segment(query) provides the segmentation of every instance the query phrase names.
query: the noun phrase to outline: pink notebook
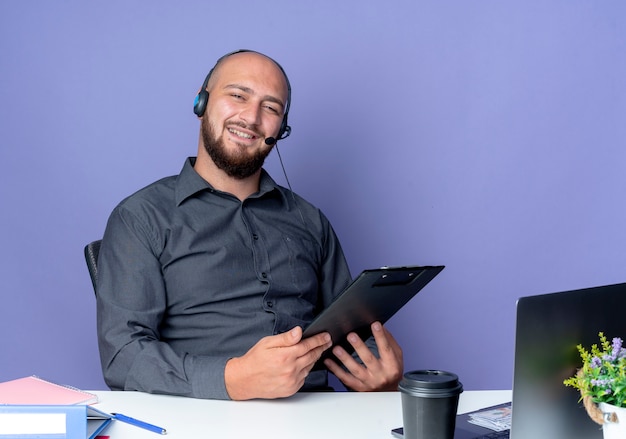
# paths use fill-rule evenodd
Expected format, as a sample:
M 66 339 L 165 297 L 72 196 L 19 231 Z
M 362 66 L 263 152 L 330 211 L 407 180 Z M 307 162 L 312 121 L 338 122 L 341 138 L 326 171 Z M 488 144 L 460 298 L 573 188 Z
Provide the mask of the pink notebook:
M 98 398 L 96 395 L 76 389 L 71 387 L 59 385 L 45 380 L 35 376 L 31 376 L 0 383 L 0 404 L 23 405 L 60 405 L 89 404 L 98 403 Z

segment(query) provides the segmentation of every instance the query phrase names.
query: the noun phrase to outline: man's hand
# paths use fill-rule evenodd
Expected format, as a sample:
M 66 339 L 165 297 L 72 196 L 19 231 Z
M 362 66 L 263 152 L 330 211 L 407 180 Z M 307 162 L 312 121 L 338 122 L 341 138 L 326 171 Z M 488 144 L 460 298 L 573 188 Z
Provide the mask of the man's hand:
M 232 400 L 241 400 L 259 398 L 271 399 L 290 396 L 296 393 L 303 385 L 306 377 L 324 351 L 332 345 L 329 333 L 322 333 L 302 340 L 302 328 L 296 327 L 288 332 L 263 338 L 241 357 L 233 358 L 228 361 L 225 368 L 225 377 L 226 389 Z
M 372 332 L 379 352 L 379 359 L 374 355 L 363 341 L 354 333 L 348 334 L 348 340 L 363 363 L 360 364 L 340 346 L 333 347 L 333 353 L 344 365 L 347 371 L 342 368 L 334 360 L 326 359 L 323 364 L 346 386 L 357 391 L 395 391 L 402 377 L 403 371 L 403 355 L 402 350 L 391 334 L 378 321 L 371 325 Z

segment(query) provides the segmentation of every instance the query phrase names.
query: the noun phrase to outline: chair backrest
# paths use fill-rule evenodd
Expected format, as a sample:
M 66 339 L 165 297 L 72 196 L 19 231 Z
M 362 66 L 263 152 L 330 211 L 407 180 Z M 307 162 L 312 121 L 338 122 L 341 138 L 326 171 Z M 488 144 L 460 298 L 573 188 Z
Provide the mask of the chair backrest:
M 97 286 L 98 272 L 97 265 L 100 248 L 102 240 L 96 240 L 86 245 L 84 249 L 84 253 L 89 273 L 92 283 L 94 290 L 94 292 L 97 296 L 96 284 Z

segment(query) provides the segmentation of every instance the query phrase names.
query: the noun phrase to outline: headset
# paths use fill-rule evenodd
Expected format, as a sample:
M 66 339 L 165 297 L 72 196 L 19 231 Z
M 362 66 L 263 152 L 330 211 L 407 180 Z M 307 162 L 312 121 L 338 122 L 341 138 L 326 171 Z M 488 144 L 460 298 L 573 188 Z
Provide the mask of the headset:
M 277 138 L 269 137 L 265 140 L 268 145 L 274 144 L 279 140 L 285 139 L 287 137 L 291 134 L 291 128 L 288 124 L 288 116 L 291 100 L 291 88 L 289 80 L 282 66 L 277 62 L 268 56 L 252 50 L 241 49 L 226 54 L 219 58 L 214 66 L 207 75 L 203 83 L 200 91 L 194 100 L 194 105 L 193 110 L 195 115 L 201 118 L 206 110 L 209 94 L 206 89 L 210 79 L 216 67 L 225 59 L 233 55 L 240 53 L 257 53 L 270 59 L 281 71 L 286 81 L 288 94 L 283 117 Z

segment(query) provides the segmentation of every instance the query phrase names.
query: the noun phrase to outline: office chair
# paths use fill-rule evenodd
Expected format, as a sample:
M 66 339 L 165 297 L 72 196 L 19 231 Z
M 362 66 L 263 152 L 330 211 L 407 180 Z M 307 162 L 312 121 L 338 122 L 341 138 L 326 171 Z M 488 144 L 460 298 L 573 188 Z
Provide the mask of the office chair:
M 84 249 L 84 254 L 90 276 L 94 290 L 95 295 L 97 295 L 97 291 L 96 288 L 98 276 L 97 263 L 101 244 L 102 240 L 96 240 L 86 245 Z

